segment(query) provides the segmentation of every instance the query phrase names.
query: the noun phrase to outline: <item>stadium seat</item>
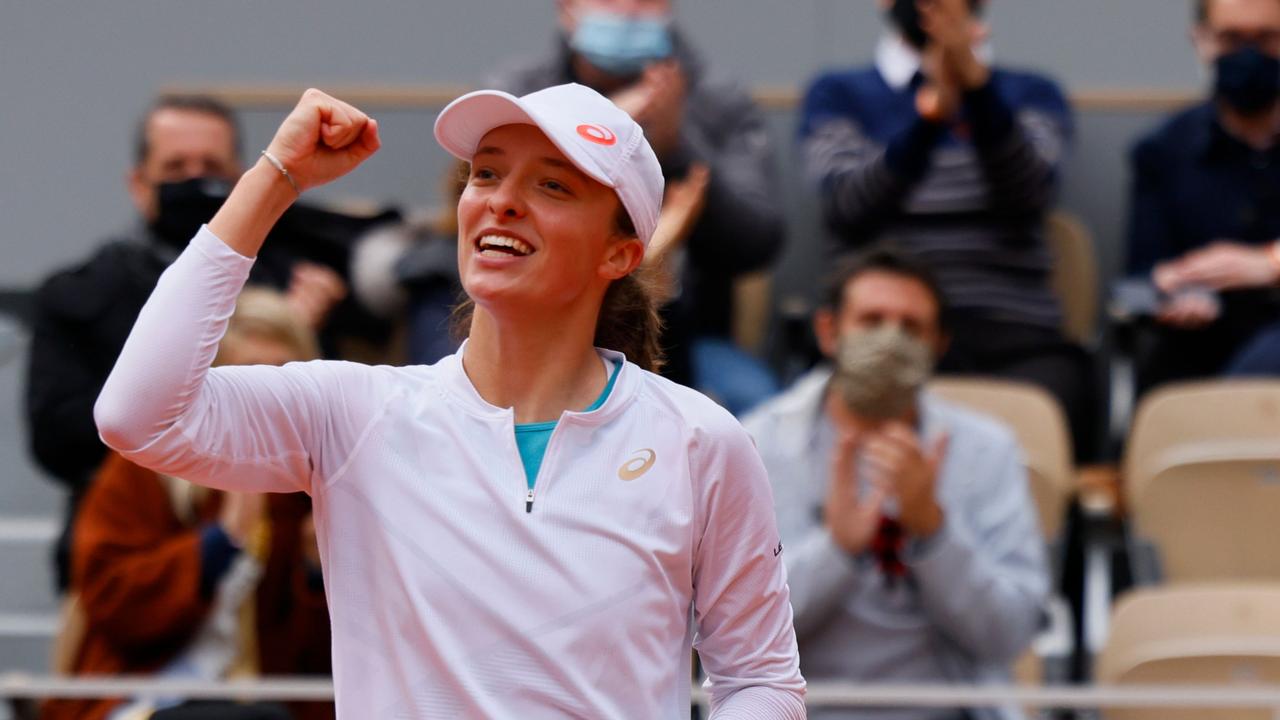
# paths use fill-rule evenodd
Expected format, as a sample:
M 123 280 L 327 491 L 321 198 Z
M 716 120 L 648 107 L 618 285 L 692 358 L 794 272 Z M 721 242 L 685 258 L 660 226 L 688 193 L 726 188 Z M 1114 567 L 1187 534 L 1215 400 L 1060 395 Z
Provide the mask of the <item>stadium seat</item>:
M 1164 387 L 1150 393 L 1138 408 L 1124 460 L 1125 486 L 1135 535 L 1153 543 L 1159 564 L 1154 568 L 1135 568 L 1141 578 L 1178 582 L 1223 579 L 1255 579 L 1280 580 L 1280 554 L 1273 552 L 1280 515 L 1280 381 L 1268 380 L 1193 382 Z
M 1066 508 L 1074 488 L 1071 441 L 1064 413 L 1054 398 L 1041 388 L 1030 383 L 986 378 L 949 376 L 934 379 L 928 386 L 929 391 L 941 398 L 997 418 L 1012 429 L 1022 447 L 1042 532 L 1047 541 L 1053 540 L 1059 533 Z
M 1091 347 L 1096 344 L 1099 303 L 1099 272 L 1093 236 L 1081 220 L 1068 212 L 1057 210 L 1050 214 L 1046 221 L 1046 238 L 1053 261 L 1050 283 L 1061 304 L 1063 311 L 1063 331 L 1066 336 L 1085 347 Z
M 772 273 L 764 270 L 743 275 L 735 279 L 733 286 L 733 300 L 732 335 L 736 344 L 748 352 L 758 356 L 764 351 L 772 312 Z
M 1111 633 L 1096 666 L 1098 681 L 1105 684 L 1145 684 L 1273 686 L 1280 683 L 1280 584 L 1205 584 L 1142 589 L 1124 596 L 1116 604 L 1111 623 Z M 1271 710 L 1186 708 L 1164 709 L 1111 709 L 1104 714 L 1105 720 L 1271 720 Z

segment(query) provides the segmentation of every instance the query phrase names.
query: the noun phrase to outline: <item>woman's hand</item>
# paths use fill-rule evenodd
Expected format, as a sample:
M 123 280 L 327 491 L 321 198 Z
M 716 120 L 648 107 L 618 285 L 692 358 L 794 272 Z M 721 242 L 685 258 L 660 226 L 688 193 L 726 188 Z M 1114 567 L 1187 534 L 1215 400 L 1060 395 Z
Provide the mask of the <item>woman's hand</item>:
M 377 151 L 380 146 L 377 122 L 352 106 L 314 89 L 308 89 L 281 125 L 267 150 L 280 162 L 293 180 L 293 184 L 264 157 L 242 176 L 223 206 L 209 223 L 210 230 L 233 250 L 246 257 L 255 257 L 270 230 L 300 192 L 332 181 L 348 173 Z
M 305 91 L 297 105 L 281 124 L 267 150 L 279 159 L 302 191 L 328 183 L 348 173 L 377 151 L 380 145 L 377 121 L 351 105 L 313 88 Z

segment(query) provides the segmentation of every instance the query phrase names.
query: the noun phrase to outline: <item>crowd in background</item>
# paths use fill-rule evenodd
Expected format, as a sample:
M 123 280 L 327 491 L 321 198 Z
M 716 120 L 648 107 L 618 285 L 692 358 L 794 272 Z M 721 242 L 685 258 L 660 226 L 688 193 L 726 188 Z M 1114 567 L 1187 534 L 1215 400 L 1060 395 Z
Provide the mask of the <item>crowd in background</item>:
M 788 570 L 803 672 L 807 678 L 896 682 L 975 682 L 1006 679 L 1038 629 L 1053 583 L 1018 444 L 1008 426 L 930 395 L 926 383 L 937 374 L 981 375 L 1029 382 L 1046 390 L 1066 412 L 1077 462 L 1109 461 L 1097 352 L 1064 333 L 1062 300 L 1049 284 L 1055 260 L 1045 234 L 1074 132 L 1071 104 L 1048 74 L 993 63 L 985 0 L 880 0 L 885 32 L 867 66 L 827 71 L 806 85 L 795 142 L 833 241 L 823 265 L 833 270 L 813 315 L 813 370 L 792 379 L 734 340 L 735 283 L 772 265 L 786 241 L 773 150 L 759 106 L 681 33 L 671 0 L 558 0 L 559 33 L 547 56 L 500 67 L 486 85 L 519 94 L 574 81 L 608 96 L 643 126 L 668 183 L 659 224 L 640 271 L 663 298 L 665 375 L 709 394 L 744 421 L 769 469 Z M 307 497 L 220 493 L 146 471 L 106 451 L 93 424 L 92 405 L 159 275 L 219 206 L 242 169 L 241 129 L 232 111 L 212 98 L 165 96 L 140 119 L 128 185 L 138 222 L 104 241 L 92 257 L 49 278 L 38 291 L 26 394 L 31 446 L 39 465 L 68 490 L 67 523 L 56 561 L 68 612 L 59 644 L 63 671 L 76 674 L 148 674 L 213 679 L 252 674 L 327 673 L 329 665 L 324 595 Z M 1192 3 L 1194 48 L 1215 79 L 1203 100 L 1165 120 L 1134 144 L 1124 302 L 1141 320 L 1134 349 L 1140 391 L 1171 381 L 1232 375 L 1280 376 L 1280 0 L 1202 0 Z M 221 364 L 280 363 L 319 357 L 429 364 L 455 352 L 461 340 L 453 315 L 460 297 L 454 207 L 467 178 L 456 166 L 441 182 L 440 211 L 421 217 L 392 210 L 360 218 L 305 204 L 290 211 L 268 241 L 218 354 Z M 121 699 L 47 704 L 43 718 L 312 717 L 327 708 Z M 950 720 L 1018 715 L 996 709 L 977 712 L 846 711 L 821 717 Z

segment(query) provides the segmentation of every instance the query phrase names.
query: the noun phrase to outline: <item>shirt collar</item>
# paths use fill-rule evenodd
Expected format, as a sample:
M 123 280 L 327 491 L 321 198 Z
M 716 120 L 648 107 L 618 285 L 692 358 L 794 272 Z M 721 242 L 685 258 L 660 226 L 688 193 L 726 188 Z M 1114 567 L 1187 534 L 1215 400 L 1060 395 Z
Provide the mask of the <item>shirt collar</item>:
M 612 350 L 596 348 L 598 354 L 607 366 L 618 366 L 612 378 L 613 387 L 601 406 L 589 411 L 567 411 L 559 418 L 592 425 L 601 425 L 618 415 L 629 403 L 635 393 L 643 371 L 628 362 L 623 354 Z M 469 340 L 464 340 L 455 353 L 440 360 L 438 365 L 442 374 L 445 393 L 471 414 L 490 420 L 515 420 L 512 408 L 500 408 L 491 404 L 480 395 L 465 370 L 462 360 Z
M 897 33 L 890 32 L 881 36 L 875 52 L 875 67 L 888 86 L 897 93 L 909 87 L 915 76 L 921 69 L 921 54 Z M 974 47 L 974 52 L 981 61 L 990 67 L 994 60 L 994 50 L 989 40 Z
M 895 91 L 902 91 L 908 87 L 921 66 L 920 54 L 895 33 L 887 33 L 880 38 L 875 53 L 875 67 L 888 86 Z

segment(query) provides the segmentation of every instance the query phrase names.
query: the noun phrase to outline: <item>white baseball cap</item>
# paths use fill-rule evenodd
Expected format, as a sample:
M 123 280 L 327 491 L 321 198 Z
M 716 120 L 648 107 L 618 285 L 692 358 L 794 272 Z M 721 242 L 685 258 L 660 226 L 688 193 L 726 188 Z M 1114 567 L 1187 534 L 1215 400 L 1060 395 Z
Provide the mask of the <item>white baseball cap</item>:
M 641 241 L 647 246 L 656 227 L 664 189 L 664 181 L 660 165 L 641 128 L 628 114 L 598 92 L 579 84 L 572 83 L 550 87 L 519 97 L 498 90 L 480 90 L 463 95 L 446 106 L 435 121 L 434 134 L 441 146 L 459 159 L 470 162 L 484 136 L 493 129 L 509 124 L 530 124 L 538 127 L 569 161 L 588 176 L 613 189 L 630 216 Z

